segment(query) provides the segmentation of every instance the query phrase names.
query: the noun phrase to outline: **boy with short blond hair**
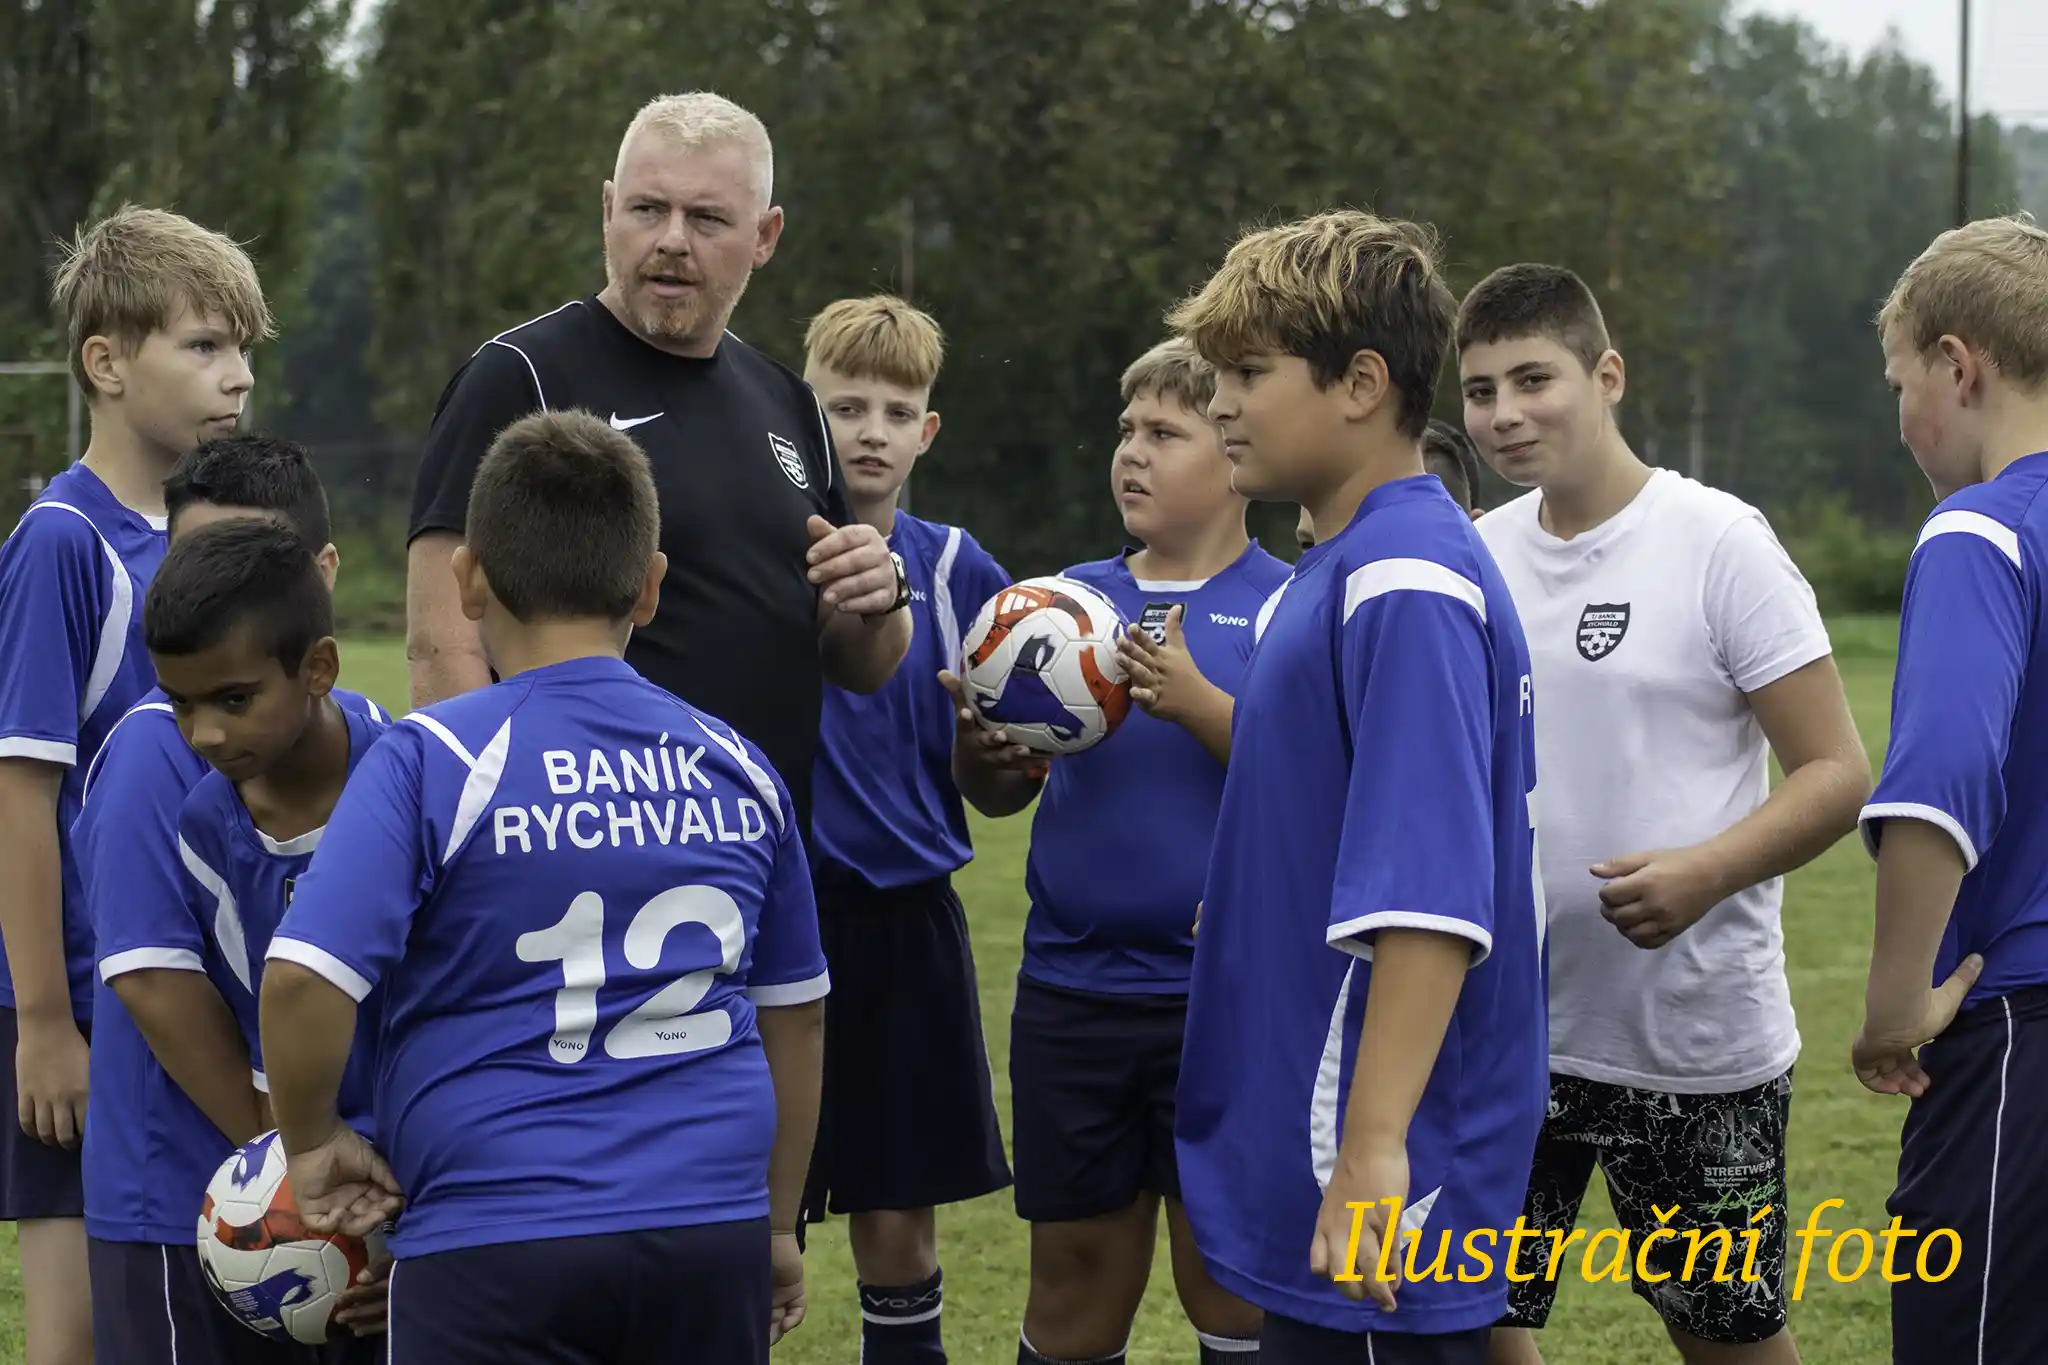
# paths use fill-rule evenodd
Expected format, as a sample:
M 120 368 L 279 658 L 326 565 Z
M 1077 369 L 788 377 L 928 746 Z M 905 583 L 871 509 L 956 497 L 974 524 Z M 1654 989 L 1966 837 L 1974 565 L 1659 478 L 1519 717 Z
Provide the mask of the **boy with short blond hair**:
M 1259 1311 L 1209 1277 L 1187 1218 L 1174 1144 L 1175 1093 L 1186 1036 L 1195 920 L 1232 748 L 1233 701 L 1253 649 L 1253 623 L 1288 571 L 1250 537 L 1221 436 L 1206 410 L 1216 389 L 1215 369 L 1182 338 L 1151 347 L 1123 372 L 1119 439 L 1109 470 L 1128 545 L 1119 555 L 1063 571 L 1106 596 L 1132 625 L 1118 646 L 1137 708 L 1097 747 L 1053 760 L 1034 819 L 1025 885 L 1031 901 L 1010 1037 L 1017 1214 L 1031 1224 L 1031 1275 L 1017 1358 L 1022 1365 L 1120 1361 L 1149 1280 L 1162 1210 L 1168 1226 L 1173 1279 L 1204 1365 L 1253 1365 L 1259 1353 Z M 964 706 L 956 770 L 970 799 L 988 816 L 1018 812 L 1040 792 L 1039 757 L 976 725 Z
M 1901 436 L 1941 501 L 1924 525 L 1909 564 L 1885 769 L 1860 823 L 1877 862 L 1875 935 L 1863 1024 L 1852 1053 L 1858 1077 L 1873 1091 L 1913 1097 L 1902 1131 L 1898 1183 L 1887 1207 L 1906 1228 L 1954 1227 L 1961 1235 L 1961 1263 L 1941 1281 L 1911 1276 L 1892 1286 L 1893 1358 L 1905 1365 L 2039 1359 L 2048 1353 L 2048 1317 L 2038 1290 L 2048 1259 L 2031 1231 L 2048 1212 L 2048 1170 L 2034 1155 L 2048 1093 L 2048 668 L 2048 627 L 2043 618 L 2048 541 L 2048 231 L 2025 215 L 1978 221 L 1942 234 L 1903 274 L 1879 316 L 1887 383 L 1898 396 Z
M 909 579 L 913 628 L 909 656 L 880 690 L 864 695 L 826 684 L 815 792 L 812 850 L 821 935 L 837 987 L 826 1003 L 827 1050 L 819 1135 L 806 1197 L 808 1219 L 847 1213 L 862 1310 L 862 1358 L 872 1365 L 942 1361 L 943 1276 L 938 1259 L 934 1207 L 981 1196 L 1011 1183 L 989 1073 L 969 931 L 950 877 L 973 856 L 960 795 L 951 777 L 952 713 L 938 675 L 959 668 L 962 631 L 1011 578 L 968 532 L 911 516 L 897 507 L 900 491 L 940 427 L 929 400 L 943 360 L 944 340 L 937 322 L 898 297 L 879 295 L 837 301 L 820 312 L 807 329 L 805 377 L 825 410 L 852 514 L 885 536 Z
M 1169 318 L 1219 372 L 1210 413 L 1221 425 L 1240 494 L 1303 505 L 1320 538 L 1257 619 L 1258 643 L 1242 684 L 1196 944 L 1175 1130 L 1188 1214 L 1212 1275 L 1265 1312 L 1260 1351 L 1267 1365 L 1479 1365 L 1508 1288 L 1483 1231 L 1514 1224 L 1545 1099 L 1542 930 L 1528 799 L 1535 785 L 1528 655 L 1511 597 L 1467 514 L 1425 469 L 1421 447 L 1454 312 L 1428 228 L 1344 210 L 1244 236 L 1208 283 Z
M 0 1218 L 19 1223 L 28 1365 L 74 1365 L 92 1350 L 79 1145 L 85 1121 L 94 939 L 70 839 L 88 768 L 105 735 L 154 680 L 141 639 L 141 602 L 165 547 L 162 482 L 178 458 L 205 439 L 232 431 L 253 381 L 244 349 L 271 332 L 271 318 L 252 264 L 237 244 L 174 213 L 129 207 L 82 231 L 67 247 L 52 289 L 76 381 L 90 400 L 91 438 L 82 460 L 50 481 L 0 550 L 0 865 L 10 869 L 0 900 L 6 971 L 0 975 L 0 1103 L 19 1123 L 0 1122 Z

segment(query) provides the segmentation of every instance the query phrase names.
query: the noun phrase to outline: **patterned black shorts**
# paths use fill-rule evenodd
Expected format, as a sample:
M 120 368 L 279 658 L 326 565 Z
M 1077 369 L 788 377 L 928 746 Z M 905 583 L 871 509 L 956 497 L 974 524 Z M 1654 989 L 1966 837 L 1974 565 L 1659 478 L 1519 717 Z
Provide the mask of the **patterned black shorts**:
M 1511 1284 L 1506 1326 L 1544 1327 L 1556 1292 L 1556 1276 L 1598 1274 L 1604 1279 L 1617 1258 L 1612 1236 L 1597 1248 L 1582 1234 L 1552 1267 L 1551 1248 L 1570 1236 L 1594 1165 L 1602 1169 L 1620 1225 L 1629 1232 L 1625 1260 L 1633 1287 L 1671 1327 L 1713 1343 L 1738 1344 L 1767 1340 L 1784 1328 L 1787 1312 L 1783 1281 L 1787 1235 L 1786 1136 L 1792 1087 L 1790 1072 L 1748 1090 L 1721 1094 L 1674 1094 L 1634 1089 L 1552 1073 L 1548 1114 L 1538 1140 L 1524 1214 L 1527 1225 L 1546 1234 L 1522 1243 L 1516 1269 L 1535 1278 Z M 1645 1239 L 1668 1227 L 1674 1235 L 1643 1245 Z

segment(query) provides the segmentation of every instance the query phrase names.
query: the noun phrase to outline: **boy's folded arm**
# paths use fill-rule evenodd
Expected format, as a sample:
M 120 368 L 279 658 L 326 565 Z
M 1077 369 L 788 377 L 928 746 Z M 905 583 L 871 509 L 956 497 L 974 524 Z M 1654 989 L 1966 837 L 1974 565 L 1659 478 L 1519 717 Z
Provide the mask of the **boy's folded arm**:
M 1918 1023 L 1922 1004 L 1932 984 L 1938 953 L 1965 870 L 1962 852 L 1949 832 L 1925 819 L 1899 818 L 1888 821 L 1878 856 L 1873 953 L 1866 990 L 1867 1028 L 1881 1032 L 1910 1029 Z
M 114 976 L 107 982 L 135 1022 L 157 1060 L 169 1076 L 230 1142 L 240 1145 L 266 1130 L 260 1094 L 252 1084 L 250 1056 L 245 1040 L 225 1001 L 204 973 L 187 969 L 158 967 L 133 970 Z
M 1434 930 L 1385 928 L 1375 934 L 1371 970 L 1352 1083 L 1348 1099 L 1342 1151 L 1349 1156 L 1373 1146 L 1403 1146 L 1415 1112 L 1434 1069 L 1472 957 L 1472 939 Z
M 795 1005 L 758 1008 L 757 1025 L 773 1083 L 777 1109 L 777 1126 L 768 1172 L 771 1229 L 781 1234 L 795 1231 L 818 1120 L 822 1075 L 824 1003 L 822 998 Z
M 274 940 L 261 987 L 260 1019 L 271 1106 L 287 1153 L 296 1154 L 314 1149 L 333 1135 L 339 1125 L 338 1096 L 355 1037 L 358 998 L 312 968 L 276 954 L 279 940 Z

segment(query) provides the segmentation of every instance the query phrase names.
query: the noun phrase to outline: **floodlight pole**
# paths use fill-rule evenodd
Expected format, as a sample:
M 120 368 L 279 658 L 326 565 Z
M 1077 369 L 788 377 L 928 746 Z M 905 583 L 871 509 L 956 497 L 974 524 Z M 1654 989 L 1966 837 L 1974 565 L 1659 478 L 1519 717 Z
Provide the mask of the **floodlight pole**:
M 1970 66 L 1970 0 L 1960 0 L 1959 81 L 1958 111 L 1959 115 L 1956 218 L 1958 227 L 1969 222 L 1970 137 L 1969 88 Z
M 67 384 L 67 466 L 77 461 L 82 453 L 82 396 L 77 384 Z M 28 376 L 32 375 L 67 376 L 71 373 L 67 364 L 59 362 L 0 362 L 0 377 L 15 375 Z

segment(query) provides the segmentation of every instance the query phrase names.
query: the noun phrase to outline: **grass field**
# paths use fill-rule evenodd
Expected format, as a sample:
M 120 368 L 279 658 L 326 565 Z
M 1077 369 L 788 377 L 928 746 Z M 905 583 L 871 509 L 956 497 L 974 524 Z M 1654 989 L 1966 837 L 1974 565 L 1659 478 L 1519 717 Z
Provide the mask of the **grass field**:
M 1829 1228 L 1883 1228 L 1904 1105 L 1863 1092 L 1848 1069 L 1847 1054 L 1860 1013 L 1870 934 L 1872 870 L 1852 838 L 1789 880 L 1784 916 L 1792 989 L 1804 1042 L 1792 1112 L 1791 1181 L 1794 1224 L 1824 1198 L 1846 1201 L 1824 1221 Z M 951 1360 L 978 1365 L 1013 1362 L 1026 1287 L 1026 1234 L 1005 1193 L 941 1212 L 941 1250 L 947 1278 L 946 1339 Z M 1025 910 L 1022 875 L 1029 819 L 975 824 L 977 859 L 956 879 L 972 923 L 997 1097 L 1008 1133 L 1008 1024 Z M 1623 1285 L 1584 1283 L 1574 1250 L 1543 1347 L 1552 1365 L 1636 1365 L 1675 1358 L 1653 1313 Z M 1886 1289 L 1874 1266 L 1858 1284 L 1832 1283 L 1825 1272 L 1823 1241 L 1791 1322 L 1808 1365 L 1862 1365 L 1889 1358 Z M 858 1314 L 842 1220 L 811 1231 L 809 1319 L 775 1354 L 787 1365 L 843 1365 L 858 1358 Z M 1837 654 L 1874 766 L 1882 761 L 1897 623 L 1853 618 L 1833 623 Z M 1172 1293 L 1162 1244 L 1153 1283 L 1130 1345 L 1131 1365 L 1162 1365 L 1195 1359 L 1195 1344 Z M 344 650 L 344 682 L 402 712 L 406 693 L 402 654 L 394 643 L 365 640 Z M 19 1361 L 19 1289 L 10 1248 L 0 1251 L 0 1349 Z M 1611 1216 L 1597 1181 L 1582 1227 L 1611 1226 Z

